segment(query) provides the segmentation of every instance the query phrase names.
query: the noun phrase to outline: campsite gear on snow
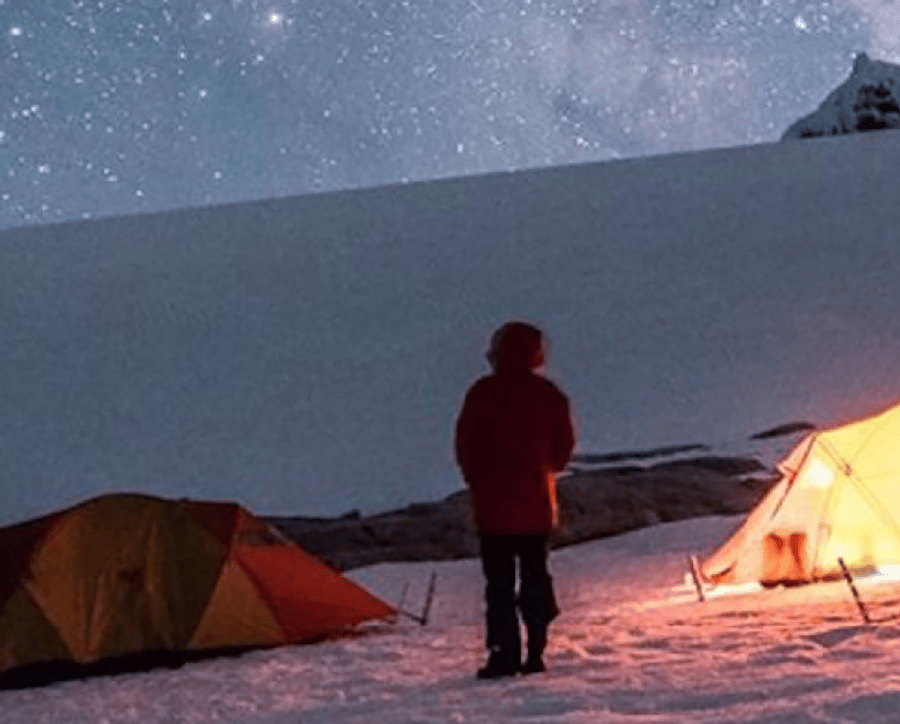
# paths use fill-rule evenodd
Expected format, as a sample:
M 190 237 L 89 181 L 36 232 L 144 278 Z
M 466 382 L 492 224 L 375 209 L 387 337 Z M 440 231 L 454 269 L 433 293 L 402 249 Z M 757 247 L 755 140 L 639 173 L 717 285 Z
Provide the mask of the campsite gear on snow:
M 698 600 L 702 602 L 705 600 L 705 595 L 703 587 L 702 573 L 701 573 L 699 561 L 695 555 L 688 555 L 688 564 L 690 573 L 698 596 Z
M 900 564 L 900 405 L 877 415 L 807 436 L 779 466 L 782 477 L 747 517 L 741 527 L 700 567 L 704 578 L 711 583 L 733 583 L 757 580 L 765 585 L 794 584 L 841 577 L 841 559 L 856 575 Z
M 175 501 L 137 494 L 104 495 L 38 519 L 0 529 L 0 554 L 5 562 L 0 579 L 0 672 L 50 662 L 83 665 L 107 659 L 173 652 L 235 650 L 318 640 L 364 621 L 394 616 L 396 610 L 311 556 L 236 503 Z
M 542 670 L 549 623 L 558 613 L 551 578 L 547 570 L 547 539 L 557 523 L 556 474 L 566 467 L 576 442 L 567 397 L 551 382 L 534 371 L 546 361 L 546 340 L 538 328 L 523 322 L 509 322 L 493 333 L 487 355 L 494 373 L 480 379 L 468 390 L 456 425 L 455 447 L 458 464 L 472 495 L 475 523 L 481 535 L 481 559 L 486 582 L 486 645 L 490 652 L 488 663 L 478 674 L 481 679 L 507 675 L 521 668 L 520 614 L 528 632 L 528 671 Z M 516 598 L 516 560 L 519 564 L 520 592 Z
M 415 614 L 403 608 L 408 590 L 408 582 L 404 584 L 399 601 L 396 607 L 397 613 L 417 622 L 422 626 L 427 625 L 431 607 L 436 589 L 437 574 L 433 571 L 430 576 L 422 612 L 421 614 Z
M 865 624 L 871 624 L 872 621 L 865 606 L 857 589 L 851 573 L 842 558 L 838 558 L 838 562 L 845 580 L 850 590 L 851 594 Z

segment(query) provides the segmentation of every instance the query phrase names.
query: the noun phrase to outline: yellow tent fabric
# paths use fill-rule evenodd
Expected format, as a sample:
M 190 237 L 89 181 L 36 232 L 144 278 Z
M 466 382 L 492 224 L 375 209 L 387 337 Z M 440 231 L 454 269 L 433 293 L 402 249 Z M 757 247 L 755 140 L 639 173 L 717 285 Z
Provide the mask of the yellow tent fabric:
M 757 580 L 766 585 L 807 582 L 840 576 L 839 558 L 852 570 L 863 572 L 900 564 L 900 405 L 874 416 L 832 429 L 812 434 L 802 441 L 779 467 L 782 477 L 735 532 L 701 567 L 702 576 L 715 583 L 734 583 Z
M 272 528 L 237 504 L 168 500 L 134 493 L 102 496 L 36 520 L 0 529 L 0 672 L 47 662 L 84 664 L 146 652 L 178 652 L 270 646 L 316 640 L 368 620 L 392 616 L 396 610 L 294 545 Z

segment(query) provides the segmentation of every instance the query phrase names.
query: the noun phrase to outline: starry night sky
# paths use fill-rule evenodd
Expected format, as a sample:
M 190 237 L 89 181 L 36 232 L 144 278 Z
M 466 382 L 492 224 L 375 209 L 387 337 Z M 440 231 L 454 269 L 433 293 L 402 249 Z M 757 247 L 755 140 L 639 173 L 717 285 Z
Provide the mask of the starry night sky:
M 265 0 L 0 0 L 0 228 L 453 176 L 775 141 L 795 119 L 811 111 L 849 74 L 856 52 L 895 62 L 900 54 L 900 4 L 873 0 L 794 1 L 787 0 Z

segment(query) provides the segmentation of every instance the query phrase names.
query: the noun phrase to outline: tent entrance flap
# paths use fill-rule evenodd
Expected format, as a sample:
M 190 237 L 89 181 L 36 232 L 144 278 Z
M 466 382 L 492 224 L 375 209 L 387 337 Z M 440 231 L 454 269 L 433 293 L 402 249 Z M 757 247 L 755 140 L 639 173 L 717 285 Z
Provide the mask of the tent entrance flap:
M 805 532 L 772 532 L 767 534 L 763 540 L 763 558 L 761 582 L 765 585 L 774 585 L 785 582 L 810 581 L 812 576 L 807 545 L 807 537 Z

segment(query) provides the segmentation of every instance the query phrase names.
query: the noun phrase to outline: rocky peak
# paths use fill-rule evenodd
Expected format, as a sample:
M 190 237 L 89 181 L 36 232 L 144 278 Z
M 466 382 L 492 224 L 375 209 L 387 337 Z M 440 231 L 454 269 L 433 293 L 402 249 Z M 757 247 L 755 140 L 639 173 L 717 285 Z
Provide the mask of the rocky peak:
M 856 56 L 850 76 L 828 96 L 816 111 L 794 123 L 784 134 L 781 140 L 812 138 L 855 133 L 876 130 L 900 128 L 900 66 L 882 61 L 873 61 L 863 52 Z

